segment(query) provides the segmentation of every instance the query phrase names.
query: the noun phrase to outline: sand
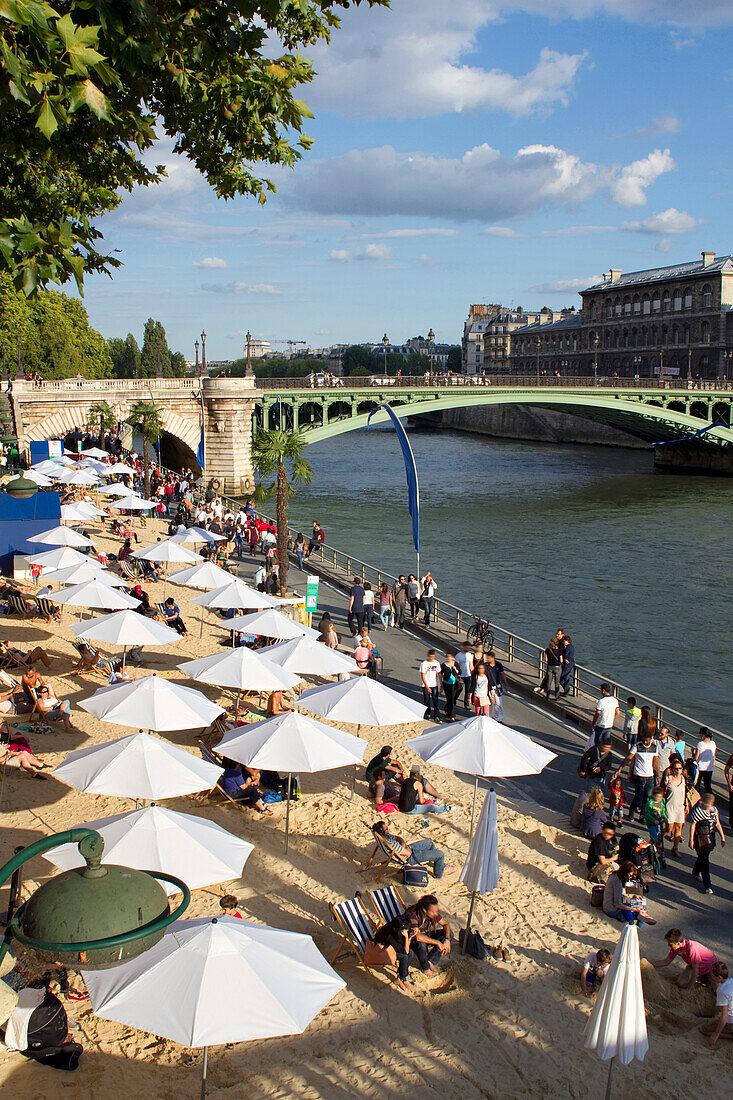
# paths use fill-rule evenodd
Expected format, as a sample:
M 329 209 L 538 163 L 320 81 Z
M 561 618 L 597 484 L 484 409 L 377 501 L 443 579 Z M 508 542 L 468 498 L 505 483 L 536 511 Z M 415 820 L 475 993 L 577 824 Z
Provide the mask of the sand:
M 582 1034 L 591 1003 L 581 995 L 575 974 L 588 949 L 615 945 L 620 930 L 589 904 L 579 840 L 556 815 L 533 804 L 499 803 L 500 884 L 492 896 L 477 899 L 473 918 L 488 944 L 508 947 L 511 961 L 479 963 L 456 954 L 436 978 L 417 978 L 418 993 L 405 997 L 379 972 L 373 980 L 353 965 L 340 968 L 348 985 L 300 1036 L 212 1049 L 209 1061 L 209 1096 L 218 1100 L 258 1097 L 338 1098 L 356 1094 L 381 1099 L 418 1092 L 421 1098 L 602 1097 L 608 1068 L 583 1049 Z M 375 885 L 373 876 L 358 873 L 371 851 L 369 827 L 375 818 L 361 779 L 350 802 L 351 769 L 301 777 L 304 800 L 292 806 L 290 852 L 283 856 L 284 807 L 267 820 L 225 804 L 199 804 L 191 798 L 168 799 L 168 807 L 190 814 L 203 814 L 256 845 L 240 880 L 195 892 L 187 916 L 216 915 L 220 893 L 235 892 L 248 919 L 311 935 L 328 959 L 338 943 L 327 905 Z M 183 1100 L 199 1096 L 201 1053 L 94 1016 L 88 1002 L 66 1002 L 70 1021 L 86 1051 L 76 1074 L 54 1072 L 0 1051 L 0 1089 L 19 1100 L 143 1097 Z M 703 1078 L 708 1098 L 727 1097 L 733 1044 L 723 1042 L 712 1052 L 697 1031 L 701 1016 L 711 1013 L 710 995 L 701 990 L 686 999 L 665 975 L 643 967 L 651 1048 L 644 1064 L 617 1069 L 615 1097 L 695 1095 Z M 52 778 L 42 783 L 11 769 L 6 779 L 0 858 L 52 831 L 133 808 L 131 800 L 83 794 Z M 23 646 L 45 644 L 55 660 L 49 676 L 60 698 L 70 698 L 79 732 L 66 735 L 59 723 L 33 746 L 43 759 L 55 765 L 72 749 L 124 736 L 130 729 L 101 723 L 74 705 L 102 684 L 101 678 L 69 676 L 74 657 L 69 626 L 78 613 L 66 608 L 62 625 L 5 620 L 2 635 Z M 420 818 L 392 817 L 407 840 L 429 834 L 445 852 L 448 864 L 462 865 L 467 849 L 472 792 L 449 772 L 429 773 L 455 809 L 421 829 Z M 144 673 L 154 670 L 193 686 L 176 668 L 177 662 L 218 651 L 226 634 L 207 613 L 202 638 L 198 639 L 198 610 L 187 603 L 196 590 L 170 585 L 192 635 L 164 648 L 146 648 Z M 455 874 L 431 886 L 456 930 L 467 915 L 468 895 Z M 405 764 L 414 761 L 402 744 L 425 727 L 418 724 L 381 730 L 361 728 L 371 751 L 393 743 Z M 27 866 L 26 876 L 41 882 L 54 872 L 52 866 L 40 857 Z M 174 743 L 196 750 L 196 732 L 167 735 Z M 211 698 L 231 706 L 234 696 L 197 684 Z M 154 541 L 157 528 L 152 522 L 140 533 L 142 546 Z M 148 586 L 152 603 L 163 599 L 163 584 Z M 99 537 L 98 546 L 114 549 L 115 543 Z

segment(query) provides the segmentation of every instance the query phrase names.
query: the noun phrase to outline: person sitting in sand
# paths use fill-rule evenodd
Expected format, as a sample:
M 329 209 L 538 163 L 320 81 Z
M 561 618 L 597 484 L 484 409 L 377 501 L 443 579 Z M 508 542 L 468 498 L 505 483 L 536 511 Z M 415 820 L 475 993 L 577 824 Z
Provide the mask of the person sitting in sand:
M 330 616 L 326 611 L 323 616 L 318 626 L 319 632 L 318 640 L 332 649 L 337 649 L 339 644 L 339 638 Z
M 372 781 L 375 773 L 380 770 L 385 770 L 390 778 L 395 779 L 399 784 L 408 777 L 408 772 L 405 766 L 396 758 L 392 757 L 393 747 L 387 745 L 382 747 L 379 753 L 368 762 L 365 771 L 365 778 L 368 783 Z
M 54 721 L 62 720 L 66 732 L 73 732 L 75 728 L 71 721 L 71 706 L 69 700 L 59 700 L 50 684 L 42 682 L 36 690 L 36 708 L 42 716 Z
M 376 772 L 369 785 L 369 795 L 374 801 L 378 809 L 383 804 L 388 803 L 396 806 L 399 798 L 400 790 L 400 784 L 395 781 L 394 778 L 390 778 L 388 772 L 384 769 Z
M 592 839 L 599 835 L 602 827 L 608 819 L 605 809 L 605 798 L 601 787 L 596 786 L 591 789 L 586 803 L 581 810 L 581 828 L 585 838 Z
M 36 646 L 25 654 L 22 650 L 6 641 L 1 641 L 0 646 L 2 650 L 1 656 L 6 655 L 12 658 L 19 663 L 30 666 L 38 662 L 42 663 L 49 670 L 51 666 L 51 659 L 48 654 L 41 646 Z
M 433 962 L 442 957 L 450 955 L 452 935 L 449 923 L 440 913 L 437 898 L 430 893 L 421 897 L 416 903 L 405 910 L 404 916 L 408 920 L 412 936 L 411 951 L 416 957 L 421 970 L 425 972 L 434 973 L 438 971 Z
M 631 923 L 656 925 L 656 921 L 647 915 L 642 886 L 638 880 L 638 870 L 635 864 L 628 861 L 622 863 L 614 873 L 610 874 L 604 887 L 603 910 L 606 915 L 625 923 Z
M 398 973 L 395 983 L 404 993 L 414 990 L 415 986 L 409 975 L 410 952 L 416 936 L 417 932 L 406 912 L 395 916 L 391 921 L 384 925 L 375 933 L 374 942 L 384 947 L 392 947 L 397 957 Z
M 181 617 L 180 610 L 173 597 L 168 597 L 161 606 L 161 608 L 166 624 L 176 630 L 182 637 L 187 637 L 188 633 Z
M 709 1045 L 714 1048 L 721 1037 L 733 1040 L 733 979 L 728 977 L 728 966 L 723 962 L 718 961 L 711 967 L 709 981 L 716 994 L 716 1006 L 719 1010 L 718 1016 L 700 1026 L 699 1031 L 708 1038 Z
M 224 758 L 224 772 L 217 783 L 232 800 L 241 801 L 262 815 L 272 816 L 272 812 L 263 802 L 264 791 L 254 782 L 252 775 L 243 773 L 241 763 Z
M 234 895 L 228 894 L 221 897 L 219 903 L 221 914 L 234 917 L 241 920 L 244 919 L 239 911 L 239 901 Z
M 449 811 L 451 807 L 425 797 L 425 787 L 423 783 L 419 765 L 415 765 L 411 767 L 409 776 L 402 783 L 399 794 L 398 805 L 401 812 L 408 814 L 431 813 L 437 814 Z
M 433 876 L 437 879 L 441 879 L 443 875 L 453 873 L 457 868 L 453 866 L 445 867 L 445 855 L 438 849 L 430 838 L 423 838 L 407 843 L 403 837 L 390 833 L 385 821 L 379 821 L 372 826 L 373 833 L 377 836 L 401 859 L 409 866 L 422 865 L 426 863 L 433 865 Z
M 614 867 L 617 859 L 618 847 L 615 826 L 609 822 L 605 822 L 601 827 L 599 834 L 592 839 L 589 847 L 586 861 L 588 882 L 605 883 Z
M 268 718 L 277 716 L 291 711 L 295 708 L 285 700 L 283 690 L 278 690 L 269 693 L 266 711 L 266 715 Z
M 595 996 L 610 967 L 611 959 L 611 953 L 606 949 L 600 949 L 596 951 L 590 951 L 584 961 L 581 976 L 581 990 L 584 996 Z
M 698 980 L 707 985 L 709 974 L 713 966 L 718 960 L 716 955 L 709 949 L 697 941 L 687 939 L 679 929 L 673 928 L 666 933 L 664 938 L 669 946 L 669 953 L 665 958 L 657 960 L 651 960 L 653 966 L 658 969 L 668 966 L 678 955 L 685 964 L 685 969 L 676 979 L 677 986 L 684 992 L 689 992 Z

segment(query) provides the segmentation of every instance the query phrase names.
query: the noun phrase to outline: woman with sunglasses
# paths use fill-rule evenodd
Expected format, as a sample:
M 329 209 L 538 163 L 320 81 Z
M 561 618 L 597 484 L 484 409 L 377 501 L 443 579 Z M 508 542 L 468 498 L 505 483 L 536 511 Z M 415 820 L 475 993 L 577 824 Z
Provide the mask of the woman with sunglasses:
M 681 757 L 674 752 L 670 757 L 669 766 L 664 775 L 665 783 L 664 787 L 667 819 L 667 834 L 672 843 L 671 855 L 676 858 L 681 858 L 678 848 L 682 838 L 682 831 L 686 816 L 687 808 L 687 782 Z

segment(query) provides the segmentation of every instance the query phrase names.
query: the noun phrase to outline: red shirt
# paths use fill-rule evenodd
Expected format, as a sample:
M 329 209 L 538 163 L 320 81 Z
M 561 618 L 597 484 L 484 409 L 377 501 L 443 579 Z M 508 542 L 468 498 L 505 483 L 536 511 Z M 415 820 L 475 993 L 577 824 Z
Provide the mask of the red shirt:
M 671 948 L 667 959 L 669 963 L 677 954 L 687 964 L 692 966 L 697 964 L 699 976 L 703 976 L 709 972 L 712 966 L 717 960 L 717 956 L 711 951 L 698 942 L 689 940 L 685 940 L 682 946 L 678 948 Z

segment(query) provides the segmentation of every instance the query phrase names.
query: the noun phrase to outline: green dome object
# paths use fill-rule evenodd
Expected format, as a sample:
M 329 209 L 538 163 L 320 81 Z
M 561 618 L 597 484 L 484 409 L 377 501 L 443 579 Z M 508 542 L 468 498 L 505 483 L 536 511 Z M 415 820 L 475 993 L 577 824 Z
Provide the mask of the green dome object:
M 5 490 L 7 494 L 16 499 L 26 499 L 32 497 L 38 490 L 38 485 L 33 481 L 21 476 L 6 483 Z

